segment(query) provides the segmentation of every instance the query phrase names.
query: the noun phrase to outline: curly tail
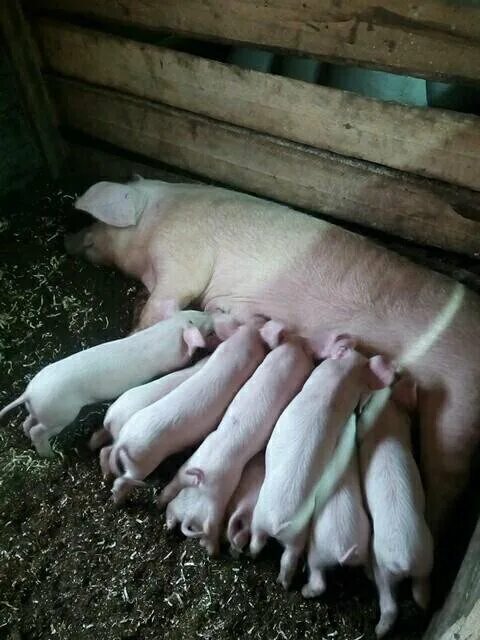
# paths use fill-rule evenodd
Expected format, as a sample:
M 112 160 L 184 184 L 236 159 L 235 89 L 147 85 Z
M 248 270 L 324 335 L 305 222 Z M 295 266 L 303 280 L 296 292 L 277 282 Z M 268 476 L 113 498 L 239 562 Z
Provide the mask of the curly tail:
M 20 405 L 25 403 L 26 398 L 26 394 L 24 393 L 23 393 L 16 399 L 9 404 L 4 407 L 0 412 L 0 420 L 2 419 L 4 415 L 13 409 Z

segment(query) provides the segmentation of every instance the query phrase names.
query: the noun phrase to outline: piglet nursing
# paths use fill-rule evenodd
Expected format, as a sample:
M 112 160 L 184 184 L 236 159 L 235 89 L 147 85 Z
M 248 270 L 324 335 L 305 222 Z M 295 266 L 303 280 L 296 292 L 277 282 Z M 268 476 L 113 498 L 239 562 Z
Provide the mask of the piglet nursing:
M 217 348 L 203 368 L 162 399 L 136 413 L 124 426 L 104 462 L 104 473 L 109 471 L 117 476 L 112 492 L 115 502 L 121 502 L 132 486 L 136 486 L 147 476 L 168 456 L 202 439 L 217 426 L 225 411 L 239 389 L 255 370 L 265 356 L 265 347 L 257 327 L 253 325 L 244 325 Z
M 275 537 L 284 547 L 278 580 L 286 589 L 290 583 L 307 539 L 307 526 L 297 530 L 292 524 L 297 513 L 317 482 L 334 450 L 340 432 L 358 404 L 362 395 L 390 384 L 393 377 L 393 369 L 381 356 L 375 356 L 369 360 L 354 350 L 352 341 L 347 338 L 340 338 L 332 347 L 331 357 L 323 361 L 312 373 L 300 392 L 287 407 L 280 417 L 274 429 L 266 450 L 266 474 L 253 515 L 250 549 L 253 556 L 257 555 L 265 544 L 269 536 Z
M 104 419 L 103 428 L 94 433 L 90 440 L 90 448 L 95 449 L 117 438 L 124 424 L 138 411 L 161 399 L 201 369 L 208 360 L 207 356 L 194 365 L 166 375 L 159 379 L 130 389 L 122 394 L 109 408 Z
M 315 511 L 313 518 L 308 552 L 309 582 L 303 587 L 302 592 L 303 597 L 315 597 L 321 595 L 326 588 L 324 571 L 336 565 L 349 566 L 364 566 L 368 564 L 370 536 L 370 524 L 363 506 L 357 455 L 354 455 L 338 487 L 321 512 Z
M 168 318 L 149 328 L 125 338 L 105 343 L 75 354 L 45 367 L 31 380 L 24 393 L 0 412 L 0 418 L 11 409 L 24 403 L 29 414 L 23 425 L 24 431 L 31 439 L 39 454 L 45 456 L 51 455 L 50 438 L 59 433 L 74 420 L 82 408 L 86 405 L 115 398 L 125 391 L 160 374 L 185 366 L 190 360 L 197 348 L 206 346 L 206 336 L 213 332 L 213 319 L 208 313 L 194 311 L 177 311 L 172 303 L 166 302 Z
M 265 452 L 263 451 L 256 455 L 248 462 L 243 471 L 240 482 L 231 499 L 227 509 L 227 538 L 230 544 L 231 553 L 234 555 L 241 553 L 248 542 L 251 534 L 251 524 L 254 510 L 265 475 Z
M 379 595 L 381 616 L 376 628 L 377 637 L 382 637 L 390 630 L 396 620 L 398 609 L 395 596 L 395 588 L 402 579 L 412 576 L 412 590 L 415 601 L 422 607 L 426 607 L 429 599 L 429 577 L 433 563 L 433 540 L 424 517 L 424 495 L 420 475 L 412 453 L 409 411 L 416 405 L 415 388 L 412 382 L 405 378 L 396 383 L 390 397 L 390 389 L 386 389 L 374 395 L 362 414 L 359 424 L 359 434 L 361 438 L 360 456 L 366 502 L 373 522 L 373 571 Z M 378 412 L 377 406 L 383 407 Z
M 210 553 L 216 553 L 222 524 L 228 503 L 239 482 L 244 467 L 255 454 L 264 449 L 274 425 L 282 411 L 300 389 L 313 368 L 313 360 L 300 339 L 289 339 L 277 347 L 286 328 L 279 323 L 270 320 L 259 332 L 270 347 L 274 347 L 233 399 L 217 429 L 209 435 L 191 457 L 180 469 L 173 480 L 163 491 L 160 498 L 161 502 L 167 503 L 186 487 L 195 486 L 197 498 L 187 516 L 192 527 L 201 532 L 209 522 L 209 536 L 204 532 L 204 544 Z

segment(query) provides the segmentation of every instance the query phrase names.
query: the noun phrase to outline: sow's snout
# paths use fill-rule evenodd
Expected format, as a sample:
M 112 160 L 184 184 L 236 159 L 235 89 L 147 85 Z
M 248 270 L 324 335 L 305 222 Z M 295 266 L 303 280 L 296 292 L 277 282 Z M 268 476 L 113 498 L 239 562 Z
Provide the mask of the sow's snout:
M 89 228 L 88 227 L 78 232 L 66 234 L 64 241 L 64 244 L 66 252 L 71 255 L 83 255 L 88 247 Z M 90 238 L 90 244 L 93 242 Z

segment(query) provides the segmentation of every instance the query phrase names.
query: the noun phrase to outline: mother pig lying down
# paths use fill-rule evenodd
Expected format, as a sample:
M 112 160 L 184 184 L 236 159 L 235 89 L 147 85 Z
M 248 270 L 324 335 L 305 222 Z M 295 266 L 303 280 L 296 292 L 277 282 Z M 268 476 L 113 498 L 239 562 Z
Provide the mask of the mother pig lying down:
M 139 322 L 143 328 L 156 322 L 163 298 L 177 298 L 183 307 L 195 301 L 208 310 L 219 308 L 244 321 L 255 314 L 278 318 L 309 338 L 317 327 L 349 333 L 360 337 L 360 349 L 367 354 L 383 353 L 403 363 L 419 384 L 419 406 L 421 433 L 421 463 L 426 485 L 429 521 L 436 529 L 467 480 L 472 455 L 478 443 L 480 428 L 480 306 L 478 296 L 447 278 L 416 265 L 351 232 L 271 202 L 221 188 L 140 179 L 127 184 L 95 183 L 74 205 L 101 221 L 66 239 L 66 249 L 97 263 L 112 265 L 141 280 L 151 293 Z

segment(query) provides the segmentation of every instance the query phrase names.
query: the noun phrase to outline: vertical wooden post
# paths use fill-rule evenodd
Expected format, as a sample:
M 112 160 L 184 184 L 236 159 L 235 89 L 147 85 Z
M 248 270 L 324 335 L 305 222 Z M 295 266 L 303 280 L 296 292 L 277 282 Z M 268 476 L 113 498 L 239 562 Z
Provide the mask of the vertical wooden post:
M 426 633 L 422 640 L 475 640 L 480 637 L 480 520 L 479 520 L 454 584 L 443 607 L 434 617 Z
M 0 5 L 0 31 L 8 54 L 14 67 L 19 91 L 27 113 L 50 174 L 54 178 L 58 177 L 64 154 L 61 139 L 56 125 L 55 116 L 41 72 L 36 49 L 29 27 L 25 19 L 19 0 L 4 0 Z

